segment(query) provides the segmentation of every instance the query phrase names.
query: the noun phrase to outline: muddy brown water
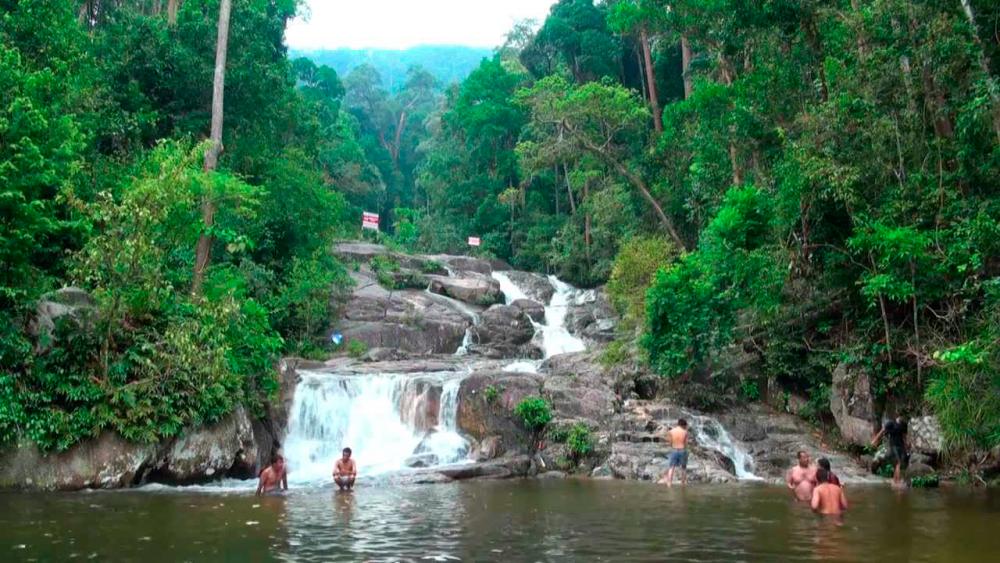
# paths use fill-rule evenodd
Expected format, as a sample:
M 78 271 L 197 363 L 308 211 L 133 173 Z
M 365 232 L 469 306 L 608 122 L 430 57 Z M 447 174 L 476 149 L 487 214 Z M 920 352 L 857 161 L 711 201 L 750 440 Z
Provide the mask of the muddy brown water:
M 245 484 L 229 487 L 50 494 L 0 493 L 0 561 L 288 561 L 841 561 L 989 561 L 1000 555 L 1000 491 L 946 490 L 893 491 L 884 486 L 848 486 L 850 512 L 841 520 L 819 517 L 791 501 L 783 487 L 757 484 L 665 488 L 646 483 L 578 480 L 529 480 L 417 486 L 362 483 L 356 492 L 344 495 L 327 488 L 299 489 L 279 497 L 255 498 Z

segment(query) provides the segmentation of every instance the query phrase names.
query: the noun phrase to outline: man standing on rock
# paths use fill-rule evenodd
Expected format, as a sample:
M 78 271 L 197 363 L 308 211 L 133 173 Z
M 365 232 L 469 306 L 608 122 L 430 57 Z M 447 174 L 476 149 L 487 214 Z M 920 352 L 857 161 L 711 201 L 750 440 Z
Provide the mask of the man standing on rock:
M 283 457 L 277 454 L 273 459 L 271 465 L 264 469 L 259 476 L 259 483 L 255 494 L 259 496 L 273 492 L 277 492 L 288 489 L 287 480 L 287 473 Z
M 875 436 L 872 440 L 871 445 L 876 447 L 883 436 L 888 437 L 890 459 L 892 459 L 894 464 L 893 484 L 898 487 L 902 485 L 903 474 L 906 470 L 908 466 L 909 456 L 907 451 L 906 440 L 908 429 L 906 420 L 902 415 L 893 420 L 889 420 Z
M 686 471 L 688 459 L 688 453 L 686 446 L 688 435 L 688 425 L 686 420 L 681 417 L 675 427 L 667 432 L 671 444 L 672 450 L 668 457 L 668 471 L 665 477 L 661 478 L 659 484 L 665 481 L 668 487 L 672 487 L 672 482 L 675 469 L 680 467 L 681 471 L 681 481 L 682 485 L 686 485 L 687 476 Z
M 356 463 L 351 457 L 352 451 L 349 447 L 343 449 L 341 459 L 337 460 L 333 473 L 333 477 L 335 482 L 341 491 L 349 491 L 353 489 L 357 473 Z
M 803 502 L 811 502 L 813 490 L 816 485 L 816 468 L 810 465 L 810 457 L 808 453 L 804 451 L 798 451 L 797 456 L 798 464 L 790 469 L 787 476 L 787 485 L 797 500 Z

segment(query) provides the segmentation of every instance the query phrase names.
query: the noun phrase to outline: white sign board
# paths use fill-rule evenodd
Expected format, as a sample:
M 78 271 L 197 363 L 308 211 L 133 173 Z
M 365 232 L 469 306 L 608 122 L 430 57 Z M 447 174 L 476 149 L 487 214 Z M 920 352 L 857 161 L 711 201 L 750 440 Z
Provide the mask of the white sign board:
M 379 230 L 379 215 L 375 213 L 363 212 L 362 221 L 362 228 L 365 229 Z
M 478 237 L 469 237 L 468 240 L 468 245 L 476 247 L 480 246 L 481 242 L 480 238 Z

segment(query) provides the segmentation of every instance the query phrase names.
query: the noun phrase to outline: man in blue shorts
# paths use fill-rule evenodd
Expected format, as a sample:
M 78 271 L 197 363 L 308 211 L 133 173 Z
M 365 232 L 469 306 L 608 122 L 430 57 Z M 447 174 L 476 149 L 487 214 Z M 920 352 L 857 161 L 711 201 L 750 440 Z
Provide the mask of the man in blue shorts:
M 681 470 L 681 481 L 682 485 L 686 485 L 686 471 L 688 459 L 688 451 L 686 447 L 688 435 L 688 425 L 686 420 L 681 417 L 675 427 L 671 429 L 667 432 L 671 445 L 672 450 L 668 456 L 668 471 L 665 477 L 661 478 L 659 483 L 667 482 L 668 487 L 672 486 L 672 482 L 675 469 L 679 467 Z

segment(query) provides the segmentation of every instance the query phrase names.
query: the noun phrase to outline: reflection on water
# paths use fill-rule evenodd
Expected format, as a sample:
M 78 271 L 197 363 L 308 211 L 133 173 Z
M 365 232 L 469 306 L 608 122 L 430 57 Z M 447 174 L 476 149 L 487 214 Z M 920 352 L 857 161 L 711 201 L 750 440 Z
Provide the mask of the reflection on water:
M 1000 496 L 994 491 L 913 491 L 898 493 L 882 487 L 850 487 L 851 510 L 842 520 L 817 517 L 791 501 L 783 488 L 759 485 L 667 489 L 644 483 L 573 481 L 487 482 L 432 486 L 405 486 L 369 484 L 351 494 L 325 488 L 294 490 L 287 495 L 258 498 L 240 490 L 169 490 L 67 494 L 0 494 L 0 556 L 5 561 L 119 560 L 162 561 L 453 561 L 653 561 L 676 560 L 721 561 L 872 561 L 978 561 L 992 558 L 1000 549 L 997 519 L 1000 514 Z

